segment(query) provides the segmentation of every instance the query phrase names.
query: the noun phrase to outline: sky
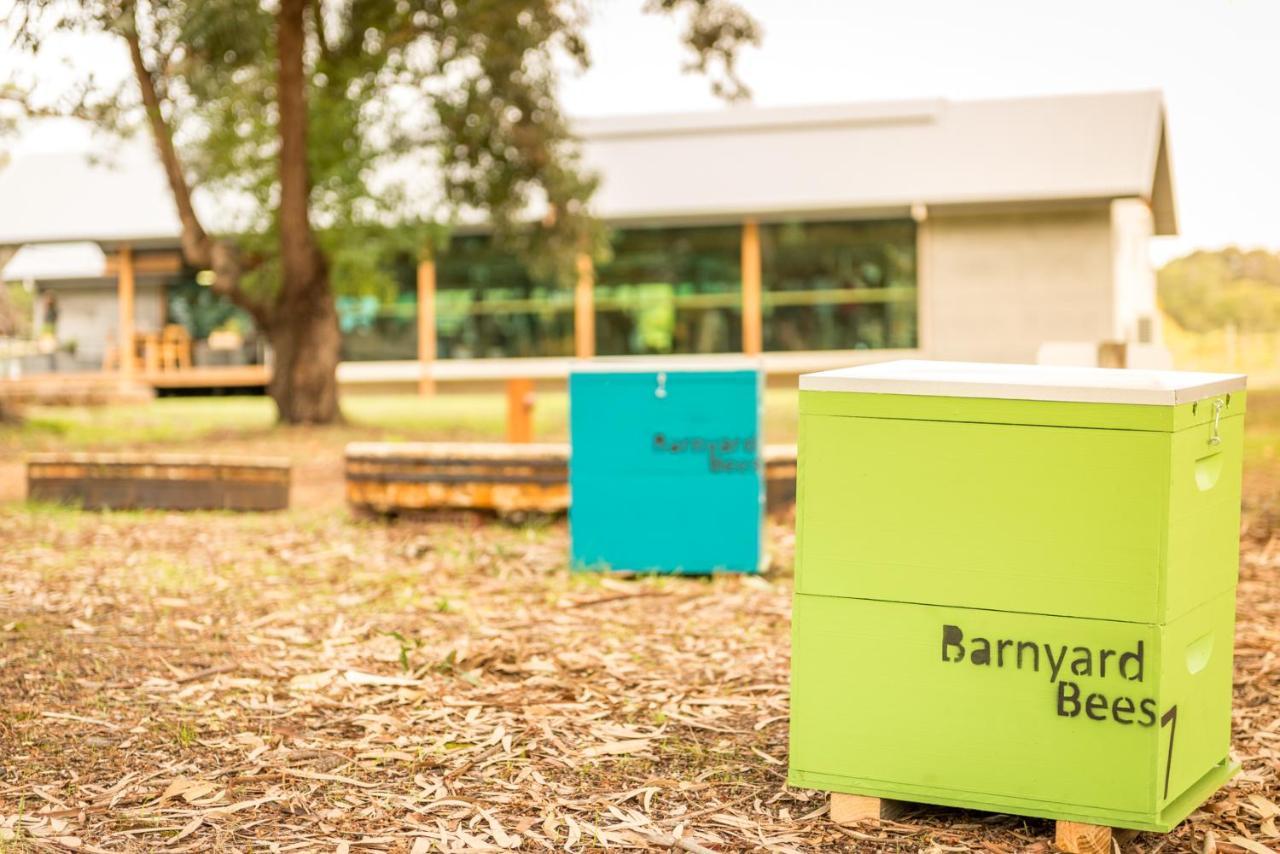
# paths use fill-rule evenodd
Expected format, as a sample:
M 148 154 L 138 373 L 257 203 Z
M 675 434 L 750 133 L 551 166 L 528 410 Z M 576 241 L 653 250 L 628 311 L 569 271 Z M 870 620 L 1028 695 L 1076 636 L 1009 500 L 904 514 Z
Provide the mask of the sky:
M 758 106 L 779 106 L 940 97 L 957 100 L 1074 92 L 1156 89 L 1164 91 L 1181 235 L 1153 240 L 1152 257 L 1158 263 L 1197 248 L 1214 248 L 1230 244 L 1280 250 L 1280 66 L 1275 45 L 1280 37 L 1280 0 L 933 0 L 739 0 L 764 27 L 763 45 L 742 55 L 741 70 Z M 704 79 L 680 71 L 685 60 L 675 21 L 642 13 L 644 0 L 594 0 L 588 39 L 595 60 L 589 72 L 566 77 L 562 100 L 572 116 L 722 109 Z M 67 150 L 89 146 L 87 134 L 56 124 L 31 133 L 19 143 L 18 151 Z M 73 51 L 81 63 L 89 57 L 104 77 L 126 60 L 115 44 L 85 44 Z M 60 73 L 49 65 L 40 74 Z
M 763 24 L 763 46 L 744 55 L 741 67 L 756 105 L 771 106 L 937 97 L 959 100 L 1073 92 L 1158 89 L 1164 92 L 1181 235 L 1153 240 L 1152 255 L 1158 263 L 1192 250 L 1233 244 L 1280 250 L 1280 24 L 1280 0 L 924 0 L 744 0 L 743 5 Z M 590 72 L 567 83 L 564 94 L 566 108 L 575 115 L 713 109 L 717 103 L 698 77 L 682 74 L 676 27 L 669 21 L 640 14 L 637 0 L 600 0 L 589 37 L 596 64 Z

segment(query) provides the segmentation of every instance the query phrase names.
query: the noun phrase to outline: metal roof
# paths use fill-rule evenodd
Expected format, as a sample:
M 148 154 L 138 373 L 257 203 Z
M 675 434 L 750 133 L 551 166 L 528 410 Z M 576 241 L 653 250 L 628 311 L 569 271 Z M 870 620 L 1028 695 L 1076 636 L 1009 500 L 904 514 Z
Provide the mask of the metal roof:
M 1138 197 L 1152 202 L 1157 234 L 1177 233 L 1161 94 L 1153 91 L 976 101 L 923 101 L 806 108 L 729 110 L 699 115 L 652 116 L 580 122 L 587 160 L 604 178 L 594 204 L 609 219 L 668 218 L 674 216 L 757 215 L 907 209 L 916 204 L 941 207 Z
M 577 120 L 585 164 L 601 173 L 602 183 L 593 205 L 596 214 L 609 221 L 737 218 L 743 216 L 905 214 L 913 205 L 966 207 L 1138 197 L 1152 203 L 1157 235 L 1177 232 L 1161 94 L 1153 91 L 976 101 L 928 100 L 777 109 L 737 107 L 715 112 Z M 148 145 L 134 144 L 96 164 L 80 153 L 20 156 L 0 171 L 0 245 L 78 241 L 173 244 L 180 228 L 163 174 Z M 197 206 L 207 217 L 214 210 L 209 197 L 197 197 Z

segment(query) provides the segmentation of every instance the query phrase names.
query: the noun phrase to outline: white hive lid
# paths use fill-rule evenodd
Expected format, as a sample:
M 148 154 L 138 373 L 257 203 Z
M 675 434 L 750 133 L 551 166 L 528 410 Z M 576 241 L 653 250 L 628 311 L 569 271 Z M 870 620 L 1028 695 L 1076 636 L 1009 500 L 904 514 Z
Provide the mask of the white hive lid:
M 763 361 L 757 357 L 724 354 L 713 356 L 610 356 L 587 359 L 575 359 L 570 366 L 570 373 L 639 373 L 726 372 L 763 370 Z
M 805 374 L 800 379 L 800 390 L 1095 403 L 1111 403 L 1172 406 L 1245 389 L 1245 375 L 1194 372 L 1034 365 L 900 360 Z

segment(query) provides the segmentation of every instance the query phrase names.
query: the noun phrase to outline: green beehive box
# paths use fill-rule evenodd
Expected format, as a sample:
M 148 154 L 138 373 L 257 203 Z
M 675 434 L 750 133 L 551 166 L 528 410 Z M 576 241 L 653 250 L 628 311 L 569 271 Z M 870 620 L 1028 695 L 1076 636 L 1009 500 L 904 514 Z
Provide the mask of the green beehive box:
M 908 361 L 814 373 L 801 378 L 792 682 L 790 780 L 795 786 L 1156 831 L 1170 830 L 1237 770 L 1228 759 L 1245 377 L 1238 375 Z

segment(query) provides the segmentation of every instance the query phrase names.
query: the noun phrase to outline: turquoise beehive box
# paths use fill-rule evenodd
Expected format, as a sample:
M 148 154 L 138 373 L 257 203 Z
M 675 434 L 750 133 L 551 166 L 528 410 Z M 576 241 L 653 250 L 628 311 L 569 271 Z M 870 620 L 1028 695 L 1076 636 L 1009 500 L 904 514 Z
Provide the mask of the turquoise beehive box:
M 569 378 L 570 418 L 571 557 L 575 569 L 694 574 L 759 571 L 763 560 L 764 486 L 761 437 L 762 373 L 754 367 L 675 369 L 629 362 L 624 365 L 588 364 L 574 368 Z

